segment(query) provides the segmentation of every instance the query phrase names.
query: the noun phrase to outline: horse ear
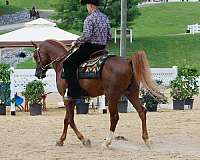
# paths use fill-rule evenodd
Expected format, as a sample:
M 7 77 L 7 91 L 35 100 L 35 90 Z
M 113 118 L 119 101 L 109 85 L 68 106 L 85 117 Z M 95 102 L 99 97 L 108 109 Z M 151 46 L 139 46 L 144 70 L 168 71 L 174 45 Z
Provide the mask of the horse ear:
M 30 42 L 32 43 L 34 48 L 37 49 L 38 47 L 38 45 L 32 41 Z

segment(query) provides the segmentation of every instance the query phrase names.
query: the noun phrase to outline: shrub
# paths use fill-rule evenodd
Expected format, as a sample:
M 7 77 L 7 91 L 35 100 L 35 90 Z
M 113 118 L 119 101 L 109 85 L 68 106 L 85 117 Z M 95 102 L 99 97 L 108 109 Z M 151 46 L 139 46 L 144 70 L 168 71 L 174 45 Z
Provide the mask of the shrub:
M 167 99 L 162 99 L 151 94 L 148 90 L 144 89 L 142 89 L 141 91 L 140 89 L 140 94 L 141 98 L 140 99 L 143 105 L 144 104 L 146 105 L 144 106 L 148 109 L 146 110 L 151 110 L 152 107 L 156 106 L 160 103 L 167 103 Z M 159 85 L 161 85 L 163 82 L 159 80 L 156 80 L 156 83 Z
M 184 65 L 186 66 L 180 68 L 178 71 L 178 75 L 175 80 L 171 81 L 170 85 L 171 89 L 171 91 L 170 93 L 173 98 L 173 100 L 182 100 L 191 99 L 193 96 L 198 94 L 199 92 L 198 78 L 199 76 L 198 70 L 188 65 Z
M 31 103 L 29 104 L 33 104 L 38 103 L 36 104 L 41 104 L 42 96 L 43 96 L 45 91 L 44 92 L 44 88 L 45 84 L 43 82 L 38 80 L 33 80 L 35 81 L 32 81 L 27 84 L 24 92 L 22 92 L 22 95 Z
M 0 64 L 0 104 L 8 104 L 8 103 L 10 99 L 10 72 L 11 74 L 10 66 L 7 64 Z

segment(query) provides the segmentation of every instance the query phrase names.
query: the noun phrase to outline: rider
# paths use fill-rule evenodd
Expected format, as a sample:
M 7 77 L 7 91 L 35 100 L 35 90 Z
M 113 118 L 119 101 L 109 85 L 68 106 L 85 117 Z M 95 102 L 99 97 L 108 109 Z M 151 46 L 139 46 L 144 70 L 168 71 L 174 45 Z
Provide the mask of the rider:
M 82 0 L 80 1 L 82 5 L 86 5 L 89 14 L 86 18 L 84 22 L 82 37 L 81 35 L 76 41 L 72 42 L 72 47 L 79 47 L 76 51 L 69 56 L 64 62 L 63 65 L 65 76 L 65 77 L 68 81 L 68 88 L 67 97 L 70 98 L 75 99 L 80 98 L 81 94 L 82 95 L 80 86 L 78 80 L 76 76 L 76 71 L 80 64 L 82 64 L 85 60 L 89 59 L 90 56 L 93 52 L 104 49 L 108 41 L 111 40 L 112 35 L 110 26 L 109 21 L 106 15 L 101 12 L 98 8 L 99 4 L 99 0 Z

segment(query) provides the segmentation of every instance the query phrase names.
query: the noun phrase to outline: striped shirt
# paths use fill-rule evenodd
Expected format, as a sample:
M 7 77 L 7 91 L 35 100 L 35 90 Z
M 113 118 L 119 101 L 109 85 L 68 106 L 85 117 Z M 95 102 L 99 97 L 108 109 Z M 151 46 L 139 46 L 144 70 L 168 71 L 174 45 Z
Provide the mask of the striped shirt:
M 81 37 L 80 37 L 75 41 L 75 45 L 79 46 L 80 45 L 85 44 L 83 43 L 88 43 L 102 45 L 106 45 L 109 40 L 111 40 L 112 36 L 111 28 L 109 22 L 109 21 L 106 15 L 101 12 L 98 9 L 94 11 L 89 15 L 87 16 L 84 22 L 83 32 Z

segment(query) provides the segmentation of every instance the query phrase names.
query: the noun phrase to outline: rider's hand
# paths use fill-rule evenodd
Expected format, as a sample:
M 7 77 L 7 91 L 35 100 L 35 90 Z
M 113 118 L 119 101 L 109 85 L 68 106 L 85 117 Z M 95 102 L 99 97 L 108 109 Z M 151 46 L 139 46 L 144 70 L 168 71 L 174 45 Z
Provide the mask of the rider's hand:
M 71 44 L 72 47 L 75 47 L 75 42 L 74 40 Z

